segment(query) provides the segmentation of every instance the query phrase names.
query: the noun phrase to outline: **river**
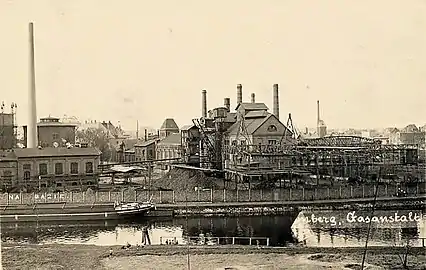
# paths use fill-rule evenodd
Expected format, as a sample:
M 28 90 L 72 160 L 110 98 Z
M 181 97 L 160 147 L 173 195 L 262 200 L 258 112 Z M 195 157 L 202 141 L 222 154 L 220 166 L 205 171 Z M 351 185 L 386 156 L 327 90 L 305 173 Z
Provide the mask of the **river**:
M 15 223 L 3 223 L 1 229 L 3 242 L 48 244 L 52 243 L 73 244 L 118 245 L 124 245 L 128 243 L 132 245 L 141 244 L 143 227 L 147 226 L 152 245 L 165 244 L 166 240 L 172 239 L 182 244 L 186 235 L 198 237 L 200 233 L 214 237 L 268 237 L 270 246 L 288 246 L 297 242 L 295 234 L 291 227 L 295 217 L 290 215 L 278 215 L 273 216 L 229 217 L 212 217 L 161 219 L 143 219 L 114 222 L 70 223 Z M 365 246 L 366 228 L 347 228 L 345 229 L 313 229 L 310 235 L 298 242 L 302 245 L 320 247 Z M 426 237 L 425 226 L 419 226 L 410 228 L 388 228 L 372 230 L 369 245 L 392 246 L 404 245 L 409 241 L 411 246 L 421 246 L 422 242 L 418 237 Z M 262 239 L 261 246 L 265 243 Z M 241 240 L 236 239 L 235 243 Z

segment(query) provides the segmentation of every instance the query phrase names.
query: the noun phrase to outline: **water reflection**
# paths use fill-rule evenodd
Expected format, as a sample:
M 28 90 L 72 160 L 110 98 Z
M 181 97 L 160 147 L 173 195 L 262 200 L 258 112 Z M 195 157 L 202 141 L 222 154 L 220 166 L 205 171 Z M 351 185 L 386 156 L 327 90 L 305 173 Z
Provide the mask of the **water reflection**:
M 32 223 L 2 224 L 2 240 L 11 242 L 82 244 L 107 245 L 124 245 L 128 243 L 132 245 L 141 244 L 143 227 L 148 226 L 148 234 L 153 245 L 164 244 L 165 239 L 175 239 L 179 244 L 183 244 L 185 236 L 198 236 L 202 234 L 217 237 L 233 237 L 237 236 L 254 237 L 269 237 L 271 246 L 284 246 L 297 241 L 308 246 L 363 246 L 365 242 L 366 229 L 361 228 L 343 229 L 331 229 L 327 230 L 315 229 L 308 230 L 299 226 L 299 231 L 292 230 L 291 226 L 296 217 L 292 215 L 280 215 L 282 216 L 244 217 L 219 217 L 178 219 L 132 220 L 114 222 L 68 223 Z M 426 237 L 424 222 L 416 228 L 392 229 L 388 228 L 372 230 L 370 245 L 388 245 L 392 246 L 401 245 L 409 240 L 412 246 L 418 246 L 422 244 L 418 237 Z

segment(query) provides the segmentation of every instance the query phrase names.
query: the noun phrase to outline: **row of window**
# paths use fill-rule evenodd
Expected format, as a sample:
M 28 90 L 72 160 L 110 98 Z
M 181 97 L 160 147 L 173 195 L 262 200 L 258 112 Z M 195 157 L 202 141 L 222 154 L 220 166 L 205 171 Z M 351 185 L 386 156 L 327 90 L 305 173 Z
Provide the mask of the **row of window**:
M 64 164 L 62 163 L 55 163 L 54 170 L 54 174 L 56 175 L 60 175 L 64 174 Z M 46 163 L 40 163 L 39 166 L 39 175 L 41 176 L 48 175 L 48 164 Z M 70 174 L 79 174 L 79 163 L 75 162 L 71 162 L 70 165 Z M 85 170 L 86 174 L 94 173 L 93 172 L 93 162 L 86 162 L 85 165 Z M 31 164 L 24 164 L 22 169 L 26 172 L 30 172 L 31 170 Z

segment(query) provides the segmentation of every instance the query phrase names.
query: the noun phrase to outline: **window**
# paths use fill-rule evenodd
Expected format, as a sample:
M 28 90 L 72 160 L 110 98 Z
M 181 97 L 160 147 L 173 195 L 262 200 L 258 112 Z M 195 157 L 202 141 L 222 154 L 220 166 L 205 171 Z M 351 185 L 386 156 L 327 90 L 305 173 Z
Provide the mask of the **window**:
M 52 134 L 53 140 L 58 140 L 59 138 L 59 134 L 58 133 L 54 133 Z
M 13 175 L 12 171 L 8 170 L 6 170 L 3 172 L 3 176 L 5 180 L 12 180 Z
M 268 126 L 267 130 L 270 132 L 276 132 L 277 131 L 277 127 L 275 125 L 272 125 Z
M 24 180 L 30 180 L 31 176 L 31 175 L 30 171 L 24 171 Z
M 61 163 L 55 163 L 55 173 L 56 175 L 60 175 L 63 174 L 63 164 Z
M 23 170 L 26 171 L 31 171 L 31 164 L 24 164 L 23 166 Z
M 93 173 L 93 163 L 91 162 L 86 162 L 86 173 Z
M 46 175 L 48 174 L 48 170 L 47 165 L 46 163 L 43 163 L 39 164 L 39 175 Z
M 72 162 L 70 166 L 70 173 L 73 174 L 78 174 L 78 163 L 76 162 Z
M 276 144 L 276 140 L 268 140 L 268 144 L 271 145 L 275 145 Z

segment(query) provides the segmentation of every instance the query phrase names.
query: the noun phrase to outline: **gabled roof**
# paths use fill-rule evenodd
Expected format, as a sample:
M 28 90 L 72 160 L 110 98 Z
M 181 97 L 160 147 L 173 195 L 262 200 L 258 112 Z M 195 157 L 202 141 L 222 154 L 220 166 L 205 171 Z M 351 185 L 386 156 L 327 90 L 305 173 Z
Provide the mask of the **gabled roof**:
M 411 125 L 408 125 L 404 128 L 400 131 L 407 133 L 418 132 L 419 132 L 419 130 L 416 125 L 412 124 L 409 124 Z
M 240 106 L 245 110 L 248 111 L 267 110 L 268 110 L 268 107 L 263 103 L 241 103 L 237 105 L 236 109 L 237 111 Z
M 262 110 L 260 111 L 250 111 L 245 115 L 245 119 L 254 118 L 263 118 L 269 115 L 270 114 L 266 111 Z
M 166 118 L 168 119 L 165 119 L 160 129 L 163 130 L 179 130 L 179 129 L 175 121 L 171 118 Z
M 51 157 L 74 156 L 98 156 L 102 153 L 98 149 L 94 148 L 81 148 L 77 147 L 69 148 L 53 148 L 44 148 L 40 149 L 36 148 L 28 148 L 14 149 L 13 151 L 14 155 L 18 158 L 39 157 Z
M 285 125 L 280 122 L 276 116 L 270 113 L 265 117 L 261 118 L 257 118 L 245 119 L 244 122 L 246 129 L 245 133 L 246 132 L 250 135 L 251 135 L 260 127 L 272 117 L 276 118 L 277 119 L 279 123 L 281 123 L 283 127 L 287 129 L 288 135 L 291 135 L 292 133 Z M 240 127 L 240 122 L 237 122 L 231 126 L 228 130 L 227 133 L 230 135 L 236 135 Z M 240 131 L 240 135 L 242 133 L 241 129 Z
M 191 129 L 192 128 L 197 127 L 193 124 L 191 125 L 186 125 L 181 128 L 181 130 L 186 131 Z
M 237 113 L 233 112 L 234 113 L 228 113 L 225 119 L 222 120 L 223 122 L 228 123 L 234 123 L 236 120 Z
M 156 141 L 156 139 L 150 139 L 152 140 L 148 140 L 140 143 L 135 144 L 134 147 L 146 147 L 150 145 L 155 143 Z
M 181 134 L 179 133 L 173 133 L 171 134 L 160 141 L 157 145 L 180 145 L 181 143 Z

